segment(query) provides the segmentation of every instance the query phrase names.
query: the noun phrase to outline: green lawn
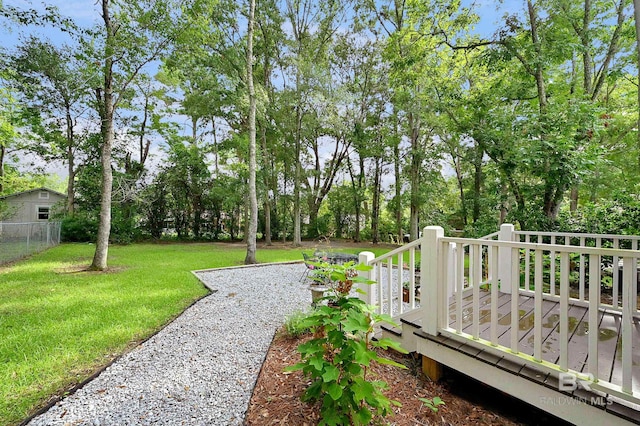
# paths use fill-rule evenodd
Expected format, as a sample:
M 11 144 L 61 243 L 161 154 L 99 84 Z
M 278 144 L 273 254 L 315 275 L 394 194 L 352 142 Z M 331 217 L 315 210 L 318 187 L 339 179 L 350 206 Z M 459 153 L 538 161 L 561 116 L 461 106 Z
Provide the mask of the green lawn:
M 242 264 L 246 251 L 245 247 L 210 244 L 142 244 L 110 247 L 109 258 L 110 271 L 105 273 L 81 271 L 90 264 L 95 246 L 87 244 L 64 244 L 7 267 L 0 268 L 0 425 L 17 424 L 45 402 L 51 396 L 60 393 L 86 378 L 114 357 L 160 329 L 194 301 L 208 293 L 190 271 L 200 269 Z M 258 250 L 257 258 L 261 262 L 301 260 L 301 249 Z

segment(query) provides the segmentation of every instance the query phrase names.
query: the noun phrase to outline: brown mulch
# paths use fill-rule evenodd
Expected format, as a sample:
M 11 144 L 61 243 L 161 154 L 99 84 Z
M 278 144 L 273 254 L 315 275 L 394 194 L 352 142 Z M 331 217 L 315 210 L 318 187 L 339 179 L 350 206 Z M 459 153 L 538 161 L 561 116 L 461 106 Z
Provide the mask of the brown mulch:
M 384 393 L 390 398 L 401 402 L 402 406 L 394 409 L 395 414 L 386 419 L 391 425 L 425 425 L 442 424 L 465 425 L 514 425 L 525 424 L 520 420 L 511 418 L 467 400 L 451 392 L 449 385 L 446 381 L 442 384 L 429 381 L 421 372 L 419 360 L 410 355 L 402 355 L 392 351 L 385 351 L 382 355 L 402 363 L 409 368 L 403 369 L 386 365 L 376 365 L 372 367 L 373 374 L 388 383 L 391 388 Z M 300 371 L 289 373 L 283 373 L 285 367 L 299 362 L 300 358 L 296 348 L 302 340 L 286 336 L 280 333 L 275 338 L 268 352 L 253 393 L 245 420 L 245 425 L 261 426 L 272 425 L 316 425 L 319 420 L 319 405 L 302 402 L 300 398 L 309 382 Z M 446 405 L 440 406 L 438 412 L 434 413 L 417 398 L 431 398 L 440 396 Z

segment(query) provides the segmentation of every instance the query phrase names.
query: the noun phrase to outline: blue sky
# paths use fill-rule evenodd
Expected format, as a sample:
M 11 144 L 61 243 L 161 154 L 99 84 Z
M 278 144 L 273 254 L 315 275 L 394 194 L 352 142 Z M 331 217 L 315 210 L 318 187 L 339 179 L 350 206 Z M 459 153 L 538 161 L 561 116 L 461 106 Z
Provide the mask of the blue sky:
M 96 0 L 47 0 L 46 2 L 30 0 L 3 0 L 4 5 L 24 9 L 44 10 L 44 3 L 58 7 L 61 14 L 70 18 L 77 22 L 83 26 L 90 26 L 95 23 L 101 18 L 96 4 Z M 33 35 L 48 39 L 55 43 L 63 43 L 68 40 L 68 35 L 54 29 L 29 26 L 26 31 L 19 29 L 26 35 Z M 0 38 L 2 41 L 2 46 L 9 49 L 17 45 L 20 40 L 18 31 L 12 28 L 7 28 L 0 25 Z

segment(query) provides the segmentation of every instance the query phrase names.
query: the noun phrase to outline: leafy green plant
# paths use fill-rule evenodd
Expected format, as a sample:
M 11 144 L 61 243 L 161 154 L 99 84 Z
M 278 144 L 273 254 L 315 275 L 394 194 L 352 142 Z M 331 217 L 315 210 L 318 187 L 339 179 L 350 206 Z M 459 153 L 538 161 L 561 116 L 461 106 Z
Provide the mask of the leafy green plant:
M 440 397 L 436 396 L 431 399 L 427 398 L 418 398 L 422 403 L 434 413 L 437 413 L 439 409 L 437 408 L 441 405 L 445 405 L 445 403 Z
M 613 277 L 611 276 L 606 276 L 606 275 L 602 277 L 602 282 L 601 287 L 609 290 L 613 288 Z
M 376 314 L 373 307 L 368 305 L 357 297 L 350 297 L 353 284 L 373 282 L 357 275 L 357 271 L 371 268 L 350 262 L 343 265 L 318 264 L 319 269 L 323 270 L 324 283 L 329 289 L 325 298 L 327 304 L 319 307 L 300 323 L 311 328 L 314 333 L 314 338 L 298 347 L 302 359 L 300 363 L 286 368 L 286 372 L 301 370 L 313 380 L 303 395 L 303 400 L 310 402 L 322 400 L 320 425 L 362 425 L 369 424 L 375 415 L 383 417 L 392 412 L 391 406 L 400 404 L 386 397 L 382 391 L 388 388 L 386 382 L 371 379 L 369 369 L 372 362 L 406 368 L 404 365 L 378 355 L 374 348 L 392 348 L 400 352 L 407 353 L 397 343 L 390 339 L 371 340 L 375 323 L 382 321 L 392 323 L 391 316 L 382 314 Z
M 285 330 L 288 335 L 292 337 L 296 337 L 304 335 L 311 331 L 310 327 L 304 323 L 306 318 L 310 315 L 309 313 L 299 310 L 285 317 Z

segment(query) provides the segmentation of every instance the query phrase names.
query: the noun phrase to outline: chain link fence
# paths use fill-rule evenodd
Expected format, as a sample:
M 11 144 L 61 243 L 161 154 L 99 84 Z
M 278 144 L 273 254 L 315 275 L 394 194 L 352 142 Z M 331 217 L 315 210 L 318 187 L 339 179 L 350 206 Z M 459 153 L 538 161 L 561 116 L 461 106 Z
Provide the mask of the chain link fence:
M 0 265 L 7 263 L 46 249 L 60 243 L 61 226 L 61 222 L 40 222 L 18 223 L 10 223 L 0 222 Z

